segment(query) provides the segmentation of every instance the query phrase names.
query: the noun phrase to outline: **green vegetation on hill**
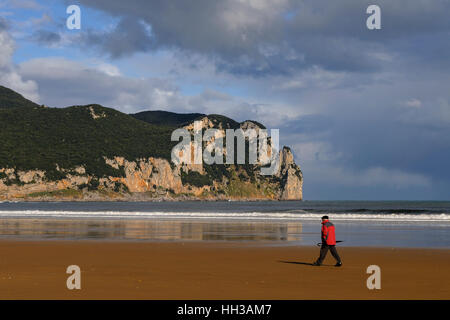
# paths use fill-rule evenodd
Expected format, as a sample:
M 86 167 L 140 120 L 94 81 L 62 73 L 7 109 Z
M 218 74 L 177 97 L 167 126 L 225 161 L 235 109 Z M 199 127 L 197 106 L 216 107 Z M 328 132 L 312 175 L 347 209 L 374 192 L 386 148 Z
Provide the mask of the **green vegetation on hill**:
M 220 126 L 225 129 L 235 129 L 239 128 L 239 123 L 232 119 L 222 115 L 213 114 L 207 115 L 199 113 L 190 113 L 182 114 L 164 111 L 145 111 L 134 114 L 130 114 L 130 116 L 145 122 L 156 125 L 160 125 L 174 127 L 181 127 L 186 125 L 194 121 L 202 118 L 206 116 L 218 127 Z
M 262 129 L 267 129 L 264 125 L 259 122 L 258 122 L 254 120 L 246 120 L 243 122 L 248 121 L 252 122 L 258 126 Z
M 221 127 L 224 129 L 236 129 L 240 127 L 240 124 L 234 120 L 225 116 L 216 114 L 212 114 L 208 115 L 208 117 L 216 126 Z
M 8 167 L 20 170 L 40 169 L 47 171 L 47 178 L 53 180 L 60 179 L 63 174 L 56 170 L 56 163 L 61 168 L 70 169 L 80 165 L 85 165 L 87 173 L 100 177 L 107 175 L 122 176 L 123 172 L 105 164 L 104 157 L 122 156 L 130 160 L 150 156 L 170 159 L 171 147 L 177 143 L 170 141 L 171 130 L 166 127 L 152 125 L 138 120 L 130 116 L 115 110 L 97 105 L 77 106 L 65 108 L 47 108 L 41 107 L 0 109 L 0 167 Z
M 158 125 L 170 126 L 175 127 L 180 127 L 187 124 L 192 121 L 198 118 L 205 116 L 204 114 L 198 113 L 194 113 L 180 114 L 171 112 L 163 111 L 145 111 L 134 114 L 129 115 L 137 119 L 151 124 Z
M 16 92 L 8 88 L 1 86 L 0 87 L 0 109 L 6 108 L 29 107 L 35 107 L 39 106 L 35 103 L 23 97 L 23 96 Z
M 177 141 L 171 142 L 171 134 L 174 128 L 183 126 L 206 115 L 199 113 L 180 114 L 163 111 L 147 111 L 128 115 L 113 109 L 97 105 L 75 106 L 64 108 L 50 108 L 38 105 L 26 99 L 19 94 L 7 88 L 0 86 L 0 168 L 12 168 L 23 171 L 36 169 L 44 171 L 47 180 L 62 180 L 68 172 L 76 176 L 75 167 L 84 166 L 88 175 L 95 177 L 87 184 L 80 187 L 95 191 L 99 184 L 98 178 L 108 176 L 123 177 L 125 173 L 123 168 L 116 169 L 105 163 L 105 157 L 111 159 L 117 155 L 131 161 L 141 158 L 155 157 L 170 160 L 171 150 Z M 233 166 L 225 165 L 204 165 L 205 175 L 194 172 L 182 172 L 182 183 L 199 187 L 213 184 L 213 182 L 239 178 L 244 181 L 255 182 L 257 166 L 249 164 L 248 154 L 246 154 L 245 164 Z M 216 128 L 231 129 L 239 128 L 240 124 L 232 119 L 221 115 L 213 114 L 208 116 Z M 6 185 L 23 184 L 16 175 L 8 176 L 0 171 L 0 177 Z M 118 183 L 115 189 L 119 190 L 122 186 Z M 233 176 L 234 171 L 239 171 L 238 175 Z M 246 141 L 246 151 L 250 147 Z
M 183 185 L 189 184 L 190 185 L 197 187 L 202 187 L 206 185 L 212 185 L 213 181 L 211 177 L 207 175 L 203 175 L 195 171 L 190 171 L 186 174 L 183 170 L 181 173 L 181 178 Z

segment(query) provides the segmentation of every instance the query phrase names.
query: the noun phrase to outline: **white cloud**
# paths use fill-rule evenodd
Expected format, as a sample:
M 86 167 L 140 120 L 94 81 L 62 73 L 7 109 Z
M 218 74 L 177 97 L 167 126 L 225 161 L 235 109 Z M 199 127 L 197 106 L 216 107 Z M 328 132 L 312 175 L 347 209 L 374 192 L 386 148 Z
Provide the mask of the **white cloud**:
M 238 33 L 243 33 L 245 36 L 245 30 L 253 28 L 261 32 L 267 28 L 274 22 L 275 22 L 281 12 L 286 9 L 289 1 L 283 0 L 273 1 L 275 0 L 232 0 L 224 3 L 224 9 L 220 16 L 223 20 L 223 25 L 231 31 Z
M 274 89 L 288 90 L 297 89 L 331 89 L 343 84 L 348 80 L 349 76 L 348 72 L 340 71 L 329 71 L 322 68 L 318 66 L 313 66 L 301 72 L 298 76 L 292 77 L 274 86 Z
M 118 67 L 115 66 L 107 63 L 100 63 L 95 66 L 95 68 L 98 70 L 104 73 L 109 76 L 120 76 L 122 75 Z
M 177 97 L 174 93 L 177 89 L 166 81 L 159 79 L 140 79 L 123 76 L 117 67 L 103 63 L 96 64 L 92 62 L 87 63 L 77 62 L 62 58 L 53 57 L 33 59 L 20 64 L 20 72 L 27 79 L 31 79 L 39 83 L 41 95 L 46 104 L 59 107 L 82 104 L 97 103 L 116 108 L 126 112 L 132 112 L 143 107 L 152 108 L 163 108 L 174 104 L 172 100 Z
M 10 88 L 20 93 L 26 98 L 38 103 L 40 99 L 39 100 L 38 88 L 37 83 L 31 80 L 24 81 L 22 77 L 19 73 L 16 67 L 12 61 L 12 57 L 15 50 L 15 43 L 6 30 L 0 30 L 0 85 Z
M 408 99 L 405 103 L 405 106 L 415 108 L 419 108 L 423 105 L 422 104 L 421 100 L 413 98 L 409 100 Z
M 0 68 L 6 68 L 10 67 L 11 63 L 11 59 L 15 49 L 15 44 L 11 37 L 9 35 L 5 30 L 1 30 L 3 31 L 0 31 L 0 48 L 1 52 L 0 57 Z
M 33 59 L 22 63 L 19 70 L 25 79 L 29 79 L 39 83 L 41 96 L 44 103 L 51 106 L 63 107 L 70 105 L 97 103 L 129 113 L 145 110 L 165 110 L 179 112 L 219 113 L 239 120 L 254 119 L 253 115 L 259 115 L 264 118 L 269 117 L 273 121 L 277 116 L 281 118 L 280 109 L 270 105 L 257 106 L 223 92 L 206 88 L 199 94 L 190 96 L 182 94 L 179 88 L 170 80 L 158 78 L 134 78 L 123 75 L 120 70 L 115 66 L 101 62 L 89 61 L 85 63 L 56 57 Z

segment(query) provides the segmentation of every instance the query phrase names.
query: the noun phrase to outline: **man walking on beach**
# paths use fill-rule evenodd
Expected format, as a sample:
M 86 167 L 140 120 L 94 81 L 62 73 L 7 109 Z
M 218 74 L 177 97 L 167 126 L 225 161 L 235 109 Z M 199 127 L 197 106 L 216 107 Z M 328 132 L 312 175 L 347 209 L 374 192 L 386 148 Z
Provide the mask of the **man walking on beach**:
M 329 216 L 322 216 L 322 226 L 321 235 L 322 243 L 319 258 L 312 264 L 315 266 L 320 266 L 325 258 L 327 253 L 329 249 L 331 253 L 334 258 L 335 258 L 337 262 L 335 266 L 338 267 L 342 266 L 342 263 L 335 246 L 336 245 L 335 228 L 333 224 L 329 220 Z

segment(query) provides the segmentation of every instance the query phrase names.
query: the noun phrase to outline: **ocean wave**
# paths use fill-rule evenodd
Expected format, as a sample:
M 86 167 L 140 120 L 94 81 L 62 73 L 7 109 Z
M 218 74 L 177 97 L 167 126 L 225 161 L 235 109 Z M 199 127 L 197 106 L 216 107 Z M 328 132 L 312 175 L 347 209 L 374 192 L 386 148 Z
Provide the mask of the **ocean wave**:
M 350 208 L 352 209 L 345 208 L 341 209 L 337 208 L 333 208 L 333 214 L 352 213 L 357 213 L 380 214 L 442 214 L 450 214 L 450 210 L 441 208 L 437 209 L 433 209 L 427 208 L 428 209 L 410 208 L 393 208 L 395 209 L 383 208 L 378 209 L 376 208 Z M 308 212 L 311 213 L 331 213 L 329 208 L 309 208 L 305 209 L 290 209 L 285 212 L 298 213 Z
M 13 211 L 0 211 L 0 217 L 21 217 L 64 218 L 164 218 L 219 219 L 242 220 L 292 220 L 299 221 L 320 220 L 323 214 L 313 213 L 309 213 L 304 211 L 296 213 L 290 212 L 163 212 L 127 211 L 57 211 L 35 210 L 15 210 Z M 427 222 L 450 222 L 450 214 L 445 213 L 435 214 L 420 214 L 398 213 L 381 214 L 375 213 L 328 213 L 331 220 L 350 221 L 372 221 Z

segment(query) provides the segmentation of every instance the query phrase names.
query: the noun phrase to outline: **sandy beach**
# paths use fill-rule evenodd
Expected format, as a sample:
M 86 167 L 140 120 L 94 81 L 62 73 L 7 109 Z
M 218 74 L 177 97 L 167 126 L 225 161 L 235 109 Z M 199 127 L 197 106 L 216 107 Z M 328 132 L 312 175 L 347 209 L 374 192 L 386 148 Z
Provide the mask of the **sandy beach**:
M 0 299 L 450 299 L 450 249 L 407 249 L 339 247 L 344 264 L 343 268 L 335 268 L 333 258 L 328 255 L 324 266 L 316 267 L 309 265 L 318 255 L 318 247 L 274 246 L 232 242 L 117 242 L 83 241 L 0 241 Z M 66 268 L 70 265 L 78 265 L 81 269 L 81 290 L 68 290 L 66 286 Z M 378 265 L 381 269 L 381 290 L 369 290 L 366 286 L 368 265 Z

